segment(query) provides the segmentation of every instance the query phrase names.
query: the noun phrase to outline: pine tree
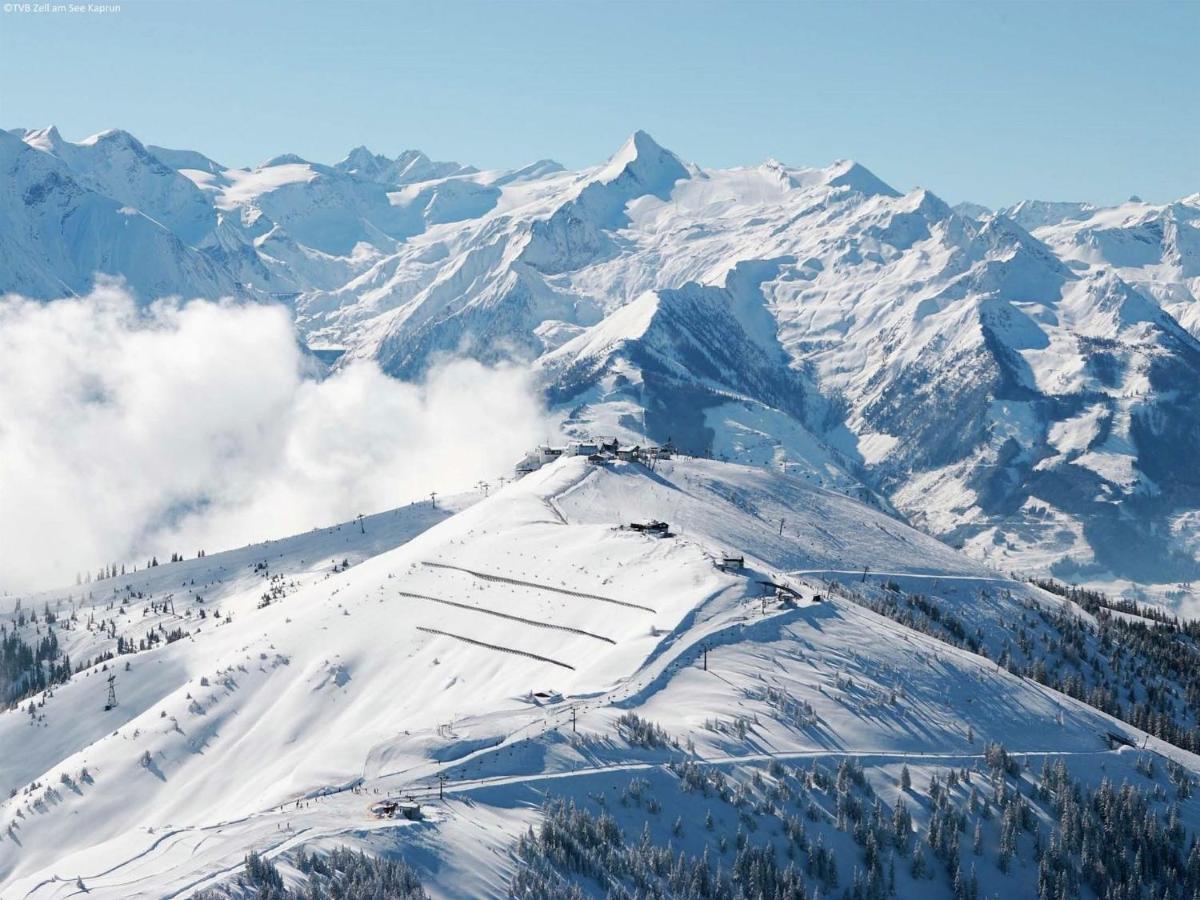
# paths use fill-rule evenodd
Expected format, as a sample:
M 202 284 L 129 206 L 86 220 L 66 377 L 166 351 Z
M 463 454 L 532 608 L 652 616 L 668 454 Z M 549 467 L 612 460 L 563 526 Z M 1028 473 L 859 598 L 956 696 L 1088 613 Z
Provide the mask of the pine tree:
M 926 877 L 926 863 L 923 851 L 919 842 L 914 847 L 911 858 L 910 873 L 914 880 L 920 880 Z

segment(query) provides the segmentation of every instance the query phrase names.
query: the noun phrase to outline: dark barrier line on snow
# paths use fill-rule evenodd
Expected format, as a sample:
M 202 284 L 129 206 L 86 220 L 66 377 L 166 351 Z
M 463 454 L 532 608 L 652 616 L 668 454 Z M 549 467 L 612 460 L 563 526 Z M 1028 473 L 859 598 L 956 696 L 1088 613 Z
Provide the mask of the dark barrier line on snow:
M 538 621 L 479 607 L 421 594 L 398 591 L 399 596 L 425 600 L 469 611 L 516 621 L 530 626 L 567 632 L 606 642 L 615 645 L 616 641 L 608 637 L 577 628 Z
M 629 608 L 633 608 L 652 613 L 656 613 L 655 609 L 646 606 L 592 594 L 531 582 L 483 573 L 463 567 L 441 563 L 424 561 L 423 565 L 430 567 L 460 571 L 484 580 L 534 588 L 558 593 L 570 596 L 596 600 Z
M 570 670 L 574 670 L 573 666 L 559 661 L 524 651 L 490 644 L 470 638 L 433 628 L 422 626 L 416 626 L 418 631 L 444 636 L 485 648 L 506 653 L 513 654 L 556 665 Z

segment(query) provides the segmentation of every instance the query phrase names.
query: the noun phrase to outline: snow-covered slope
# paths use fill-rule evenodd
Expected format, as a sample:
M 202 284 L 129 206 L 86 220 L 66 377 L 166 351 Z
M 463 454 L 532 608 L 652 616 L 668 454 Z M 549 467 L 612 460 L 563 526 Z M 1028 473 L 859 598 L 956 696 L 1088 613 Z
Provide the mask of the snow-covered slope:
M 23 139 L 27 145 L 55 156 L 67 165 L 85 186 L 137 209 L 169 229 L 186 244 L 195 245 L 216 225 L 216 212 L 195 184 L 161 161 L 128 132 L 114 129 L 97 134 L 79 143 L 66 142 L 54 127 L 26 132 Z
M 929 190 L 897 191 L 857 162 L 802 169 L 777 162 L 726 170 L 701 170 L 637 131 L 603 164 L 574 173 L 544 160 L 515 171 L 481 171 L 407 151 L 392 159 L 358 147 L 332 167 L 284 153 L 253 169 L 230 168 L 194 152 L 146 147 L 119 131 L 71 145 L 51 129 L 6 135 L 16 184 L 41 186 L 14 192 L 6 207 L 0 287 L 44 297 L 80 290 L 95 269 L 124 275 L 144 298 L 165 290 L 212 296 L 235 290 L 292 304 L 301 334 L 311 345 L 344 351 L 343 360 L 374 358 L 398 378 L 418 377 L 442 353 L 529 360 L 544 375 L 546 390 L 575 431 L 672 440 L 689 450 L 804 471 L 817 481 L 897 508 L 912 521 L 996 565 L 1123 587 L 1157 584 L 1159 599 L 1200 575 L 1191 524 L 1200 514 L 1200 494 L 1185 465 L 1198 450 L 1193 386 L 1200 377 L 1197 197 L 1159 206 L 1135 201 L 1112 208 L 1032 200 L 995 213 L 971 204 L 952 208 Z M 107 212 L 70 216 L 80 192 Z
M 170 295 L 228 295 L 241 292 L 228 272 L 191 247 L 169 227 L 138 207 L 102 191 L 101 181 L 122 182 L 120 155 L 127 153 L 145 168 L 154 169 L 153 163 L 138 155 L 141 145 L 114 140 L 116 147 L 92 173 L 81 174 L 59 156 L 36 148 L 9 133 L 0 130 L 0 270 L 3 274 L 3 290 L 37 298 L 54 298 L 87 291 L 98 274 L 124 277 L 139 296 L 148 300 Z M 133 194 L 142 187 L 148 201 L 173 192 L 179 186 L 164 177 L 165 183 L 120 183 Z M 108 149 L 107 138 L 90 146 Z M 194 224 L 187 212 L 180 214 Z
M 1200 335 L 1200 316 L 1197 312 L 1197 301 L 1200 297 L 1200 193 L 1173 203 L 1157 205 L 1134 200 L 1113 208 L 1095 208 L 1080 203 L 1078 211 L 1061 217 L 1048 217 L 1034 223 L 1037 235 L 1065 259 L 1079 266 L 1100 271 L 1111 271 L 1160 304 L 1194 334 Z
M 1064 599 L 1004 578 L 873 508 L 770 470 L 702 460 L 596 465 L 577 458 L 561 460 L 483 499 L 461 498 L 449 509 L 415 506 L 310 534 L 107 579 L 86 588 L 31 597 L 4 623 L 21 635 L 55 626 L 79 659 L 122 641 L 122 652 L 0 716 L 0 746 L 22 748 L 0 760 L 14 795 L 0 807 L 0 891 L 6 897 L 172 897 L 223 886 L 251 849 L 266 853 L 297 878 L 295 851 L 348 844 L 408 859 L 435 897 L 504 896 L 523 863 L 516 844 L 549 794 L 617 809 L 632 840 L 647 813 L 645 792 L 652 792 L 667 821 L 649 815 L 664 841 L 672 819 L 690 852 L 775 815 L 689 796 L 679 780 L 723 776 L 748 785 L 791 776 L 789 767 L 857 760 L 876 789 L 896 797 L 901 766 L 908 765 L 919 790 L 951 768 L 984 771 L 996 741 L 1031 764 L 1062 759 L 1079 778 L 1132 773 L 1135 755 L 1108 748 L 1107 731 L 1143 742 L 1187 773 L 1200 774 L 1200 760 L 968 650 L 872 612 L 878 596 L 899 597 L 923 583 L 944 630 L 967 617 L 982 653 L 1008 639 L 1010 622 L 1040 608 L 1053 617 L 1073 608 Z M 981 875 L 1005 896 L 1033 896 L 1037 870 L 1026 842 L 1018 869 Z M 812 832 L 847 855 L 855 851 L 845 819 L 830 809 L 807 816 Z M 371 804 L 407 792 L 423 799 L 422 822 L 374 818 Z M 653 516 L 670 522 L 671 535 L 654 538 L 628 527 Z M 1200 811 L 1191 800 L 1178 813 L 1189 830 L 1200 826 Z M 728 554 L 745 556 L 745 569 L 725 571 L 716 564 Z M 118 706 L 104 710 L 108 673 L 115 674 Z M 177 639 L 136 650 L 149 633 L 177 634 Z M 766 847 L 776 830 L 765 827 L 751 842 Z M 854 859 L 842 858 L 840 878 L 849 884 Z M 923 888 L 946 896 L 945 878 Z M 1039 627 L 1025 624 L 1023 641 L 1039 637 Z M 704 805 L 716 819 L 705 838 Z M 915 796 L 918 823 L 931 815 Z M 29 610 L 42 620 L 15 624 Z M 447 800 L 435 799 L 443 775 Z
M 689 168 L 640 133 L 600 169 L 505 190 L 489 214 L 459 227 L 427 231 L 346 291 L 300 298 L 300 320 L 330 343 L 375 356 L 401 377 L 418 373 L 436 352 L 461 349 L 487 359 L 513 352 L 534 356 L 550 378 L 550 396 L 570 412 L 582 430 L 648 431 L 651 438 L 755 461 L 780 461 L 819 471 L 834 457 L 843 474 L 828 483 L 868 482 L 923 526 L 1009 568 L 1057 571 L 1073 579 L 1172 583 L 1195 577 L 1196 558 L 1173 533 L 1197 505 L 1188 481 L 1166 471 L 1190 453 L 1189 432 L 1169 423 L 1193 417 L 1164 385 L 1191 383 L 1198 344 L 1167 320 L 1113 322 L 1100 311 L 1114 292 L 1144 293 L 1109 267 L 1087 272 L 1004 215 L 964 218 L 926 189 L 900 195 L 856 163 L 840 163 L 823 170 L 796 170 L 771 162 L 753 169 L 710 172 Z M 1108 447 L 1079 448 L 1084 466 L 1062 465 L 1056 436 L 1099 397 L 1118 428 Z M 649 378 L 628 350 L 653 344 L 639 335 L 614 340 L 627 327 L 640 328 L 650 302 L 671 341 L 658 343 Z M 1149 358 L 1163 375 L 1149 393 L 1133 385 Z M 705 291 L 714 303 L 693 302 Z

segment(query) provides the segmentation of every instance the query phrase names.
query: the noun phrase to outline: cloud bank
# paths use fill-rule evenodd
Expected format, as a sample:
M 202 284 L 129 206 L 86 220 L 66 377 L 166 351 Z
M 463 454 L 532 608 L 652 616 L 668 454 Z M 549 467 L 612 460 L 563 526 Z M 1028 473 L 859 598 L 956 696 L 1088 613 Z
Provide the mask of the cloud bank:
M 464 359 L 437 366 L 421 384 L 401 383 L 384 375 L 373 362 L 355 362 L 322 381 L 297 341 L 288 310 L 279 306 L 210 303 L 160 303 L 141 310 L 119 286 L 103 285 L 86 298 L 39 303 L 11 297 L 0 300 L 0 586 L 9 591 L 67 584 L 79 570 L 95 570 L 108 563 L 142 563 L 151 555 L 229 548 L 396 506 L 418 497 L 467 489 L 479 480 L 507 472 L 527 448 L 555 430 L 527 373 L 515 367 L 489 368 Z

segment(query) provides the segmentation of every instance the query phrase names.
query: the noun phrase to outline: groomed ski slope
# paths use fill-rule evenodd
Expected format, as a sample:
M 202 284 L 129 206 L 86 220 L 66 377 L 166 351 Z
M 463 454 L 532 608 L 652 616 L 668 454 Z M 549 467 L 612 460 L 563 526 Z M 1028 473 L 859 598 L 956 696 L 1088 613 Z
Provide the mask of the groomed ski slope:
M 42 616 L 47 607 L 59 617 L 55 634 L 75 666 L 113 650 L 115 643 L 103 626 L 111 619 L 117 624 L 121 636 L 135 643 L 153 631 L 181 629 L 189 635 L 185 641 L 126 658 L 132 669 L 126 674 L 123 660 L 107 664 L 118 671 L 117 689 L 120 706 L 112 718 L 83 714 L 103 707 L 106 689 L 100 663 L 75 676 L 69 684 L 54 688 L 34 727 L 27 716 L 0 714 L 0 747 L 21 746 L 23 753 L 0 753 L 0 783 L 6 792 L 41 776 L 48 760 L 56 761 L 104 736 L 111 728 L 145 710 L 193 677 L 207 671 L 205 656 L 209 633 L 231 618 L 240 627 L 242 615 L 251 615 L 274 583 L 289 595 L 305 585 L 330 583 L 344 563 L 355 564 L 396 547 L 476 501 L 482 494 L 465 494 L 442 499 L 436 506 L 420 503 L 299 534 L 187 560 L 139 569 L 113 578 L 20 598 L 20 610 Z M 38 632 L 33 624 L 17 629 L 17 601 L 6 597 L 0 622 L 27 640 Z M 74 628 L 63 627 L 74 607 L 78 620 Z M 156 666 L 153 674 L 141 664 Z M 188 646 L 198 652 L 182 652 Z
M 0 896 L 19 898 L 77 897 L 81 879 L 90 897 L 181 897 L 221 881 L 255 848 L 286 865 L 291 849 L 347 843 L 406 856 L 436 897 L 503 896 L 513 867 L 512 841 L 530 825 L 547 790 L 578 797 L 617 789 L 634 773 L 661 780 L 669 751 L 630 745 L 616 719 L 630 710 L 664 728 L 701 765 L 730 769 L 772 759 L 860 757 L 885 782 L 906 761 L 919 779 L 939 766 L 971 764 L 996 739 L 1018 754 L 1064 754 L 1094 773 L 1099 765 L 1130 766 L 1103 741 L 1106 730 L 1142 735 L 1085 706 L 870 612 L 829 591 L 819 576 L 868 569 L 936 580 L 969 604 L 976 584 L 999 576 L 872 508 L 771 471 L 700 460 L 596 466 L 565 458 L 427 528 L 342 572 L 307 580 L 265 607 L 256 609 L 261 583 L 221 602 L 238 610 L 231 621 L 150 651 L 117 658 L 120 706 L 102 713 L 104 681 L 93 672 L 56 689 L 33 725 L 20 709 L 0 714 L 0 744 L 20 748 L 21 767 L 4 772 L 41 783 L 0 806 Z M 422 797 L 427 818 L 417 823 L 374 819 L 368 806 L 384 794 Z M 1016 612 L 1029 587 L 1010 583 L 1008 595 L 992 597 L 993 616 Z M 672 536 L 654 539 L 623 526 L 653 518 L 670 522 Z M 747 570 L 727 574 L 714 564 L 725 551 L 746 556 Z M 790 584 L 798 599 L 782 604 L 761 582 Z M 1196 759 L 1152 740 L 1149 744 L 1199 772 Z M 1184 824 L 1197 826 L 1195 801 L 1187 802 Z M 447 778 L 445 801 L 437 799 L 439 775 Z

